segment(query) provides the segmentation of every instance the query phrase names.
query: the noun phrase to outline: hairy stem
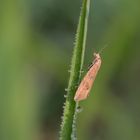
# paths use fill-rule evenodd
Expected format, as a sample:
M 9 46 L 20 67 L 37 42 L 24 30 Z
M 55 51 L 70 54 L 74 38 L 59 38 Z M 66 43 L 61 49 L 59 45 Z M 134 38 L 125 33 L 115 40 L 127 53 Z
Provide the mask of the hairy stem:
M 70 77 L 68 87 L 66 100 L 64 108 L 64 110 L 61 127 L 60 136 L 60 140 L 67 140 L 76 139 L 76 136 L 74 136 L 76 129 L 75 127 L 76 121 L 75 117 L 76 119 L 77 113 L 76 108 L 78 105 L 79 104 L 74 101 L 74 97 L 81 75 L 81 74 L 84 58 L 85 49 L 87 32 L 88 23 L 88 19 L 90 4 L 90 0 L 83 0 L 82 7 L 80 15 L 79 22 L 77 30 L 76 38 L 73 55 L 72 58 L 72 62 L 71 66 Z

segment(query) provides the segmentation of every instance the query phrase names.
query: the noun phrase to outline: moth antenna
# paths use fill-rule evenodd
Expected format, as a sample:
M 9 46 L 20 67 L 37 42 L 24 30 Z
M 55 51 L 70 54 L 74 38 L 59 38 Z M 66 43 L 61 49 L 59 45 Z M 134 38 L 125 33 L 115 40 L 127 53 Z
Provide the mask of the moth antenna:
M 102 52 L 105 48 L 109 47 L 108 43 L 107 45 L 106 45 L 100 49 L 98 53 L 101 54 Z

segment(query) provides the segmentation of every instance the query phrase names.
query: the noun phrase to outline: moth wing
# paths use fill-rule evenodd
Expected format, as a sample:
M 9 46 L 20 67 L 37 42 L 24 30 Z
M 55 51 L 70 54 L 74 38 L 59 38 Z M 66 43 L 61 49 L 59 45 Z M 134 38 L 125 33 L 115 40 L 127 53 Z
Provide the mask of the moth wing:
M 93 64 L 90 68 L 86 75 L 80 84 L 77 91 L 76 92 L 74 99 L 76 101 L 78 101 L 86 99 L 89 94 L 90 91 L 92 87 L 94 81 L 99 69 L 100 69 L 101 63 L 101 59 L 99 54 L 95 54 L 95 58 L 96 57 L 93 62 Z
M 78 89 L 74 98 L 75 101 L 78 101 L 86 99 L 92 86 L 93 80 L 89 78 L 89 73 L 87 73 L 87 74 L 84 78 L 80 84 Z

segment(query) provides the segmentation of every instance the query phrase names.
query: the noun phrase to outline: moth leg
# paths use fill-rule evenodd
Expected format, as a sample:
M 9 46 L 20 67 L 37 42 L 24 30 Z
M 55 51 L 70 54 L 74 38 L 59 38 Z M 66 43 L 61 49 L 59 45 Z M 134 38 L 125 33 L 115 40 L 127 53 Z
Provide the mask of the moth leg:
M 95 64 L 91 63 L 88 68 L 88 70 Z
M 97 62 L 97 59 L 96 59 L 89 65 L 88 70 Z

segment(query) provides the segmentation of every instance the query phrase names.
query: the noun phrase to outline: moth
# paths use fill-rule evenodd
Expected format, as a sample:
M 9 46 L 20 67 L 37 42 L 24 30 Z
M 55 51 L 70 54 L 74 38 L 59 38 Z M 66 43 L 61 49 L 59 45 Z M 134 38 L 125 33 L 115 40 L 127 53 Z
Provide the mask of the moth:
M 84 77 L 79 86 L 76 92 L 74 99 L 75 101 L 79 101 L 83 100 L 87 98 L 92 87 L 95 80 L 97 74 L 100 68 L 102 60 L 101 62 L 101 58 L 99 53 L 98 53 L 94 53 L 94 57 L 95 57 L 87 73 Z

